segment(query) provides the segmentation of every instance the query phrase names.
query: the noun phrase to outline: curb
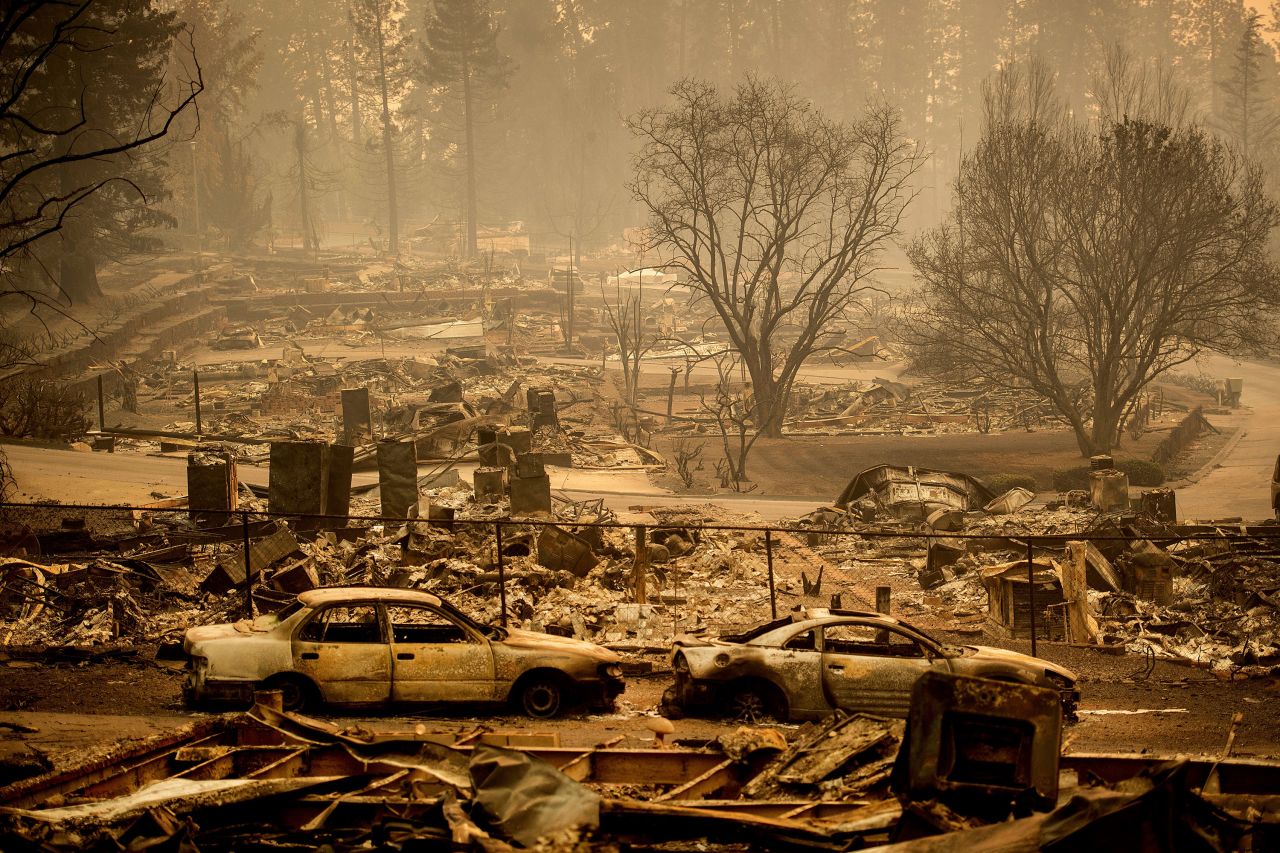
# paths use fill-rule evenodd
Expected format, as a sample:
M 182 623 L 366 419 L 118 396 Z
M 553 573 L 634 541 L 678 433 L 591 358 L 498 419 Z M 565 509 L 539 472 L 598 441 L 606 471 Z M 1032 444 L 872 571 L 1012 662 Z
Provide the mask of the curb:
M 1224 446 L 1205 464 L 1192 473 L 1170 485 L 1175 490 L 1185 488 L 1196 484 L 1213 470 L 1221 465 L 1224 459 L 1232 452 L 1247 433 L 1247 424 L 1241 424 L 1235 430 Z

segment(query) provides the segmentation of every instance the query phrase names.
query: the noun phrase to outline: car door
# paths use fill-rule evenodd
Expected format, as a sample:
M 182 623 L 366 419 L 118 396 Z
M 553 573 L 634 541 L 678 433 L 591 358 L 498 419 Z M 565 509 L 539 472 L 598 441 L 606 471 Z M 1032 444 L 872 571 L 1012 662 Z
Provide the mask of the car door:
M 490 701 L 497 698 L 493 654 L 488 640 L 440 609 L 424 605 L 388 606 L 392 636 L 393 676 L 392 695 L 393 701 L 420 703 Z
M 932 667 L 932 663 L 924 648 L 912 637 L 881 625 L 853 620 L 823 626 L 822 671 L 824 690 L 832 704 L 844 710 L 893 717 L 905 717 L 909 708 L 911 690 L 917 678 Z
M 297 631 L 292 646 L 295 671 L 310 678 L 319 688 L 325 701 L 340 704 L 374 704 L 387 702 L 391 694 L 391 652 L 385 634 L 379 605 L 364 603 L 331 605 L 318 610 Z

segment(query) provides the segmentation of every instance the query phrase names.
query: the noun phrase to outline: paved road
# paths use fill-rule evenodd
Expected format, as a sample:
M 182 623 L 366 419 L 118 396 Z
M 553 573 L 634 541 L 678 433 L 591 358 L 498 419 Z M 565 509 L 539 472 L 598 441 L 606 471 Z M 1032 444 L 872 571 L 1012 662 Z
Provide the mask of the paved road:
M 186 494 L 186 470 L 183 458 L 82 452 L 17 445 L 3 446 L 14 472 L 21 502 L 47 500 L 65 503 L 110 504 L 140 504 Z M 755 512 L 768 522 L 803 514 L 823 502 L 823 498 L 763 498 L 727 494 L 703 498 L 677 495 L 651 484 L 646 473 L 640 470 L 595 471 L 548 467 L 553 489 L 574 500 L 602 497 L 608 507 L 624 517 L 632 507 L 682 505 L 713 502 L 744 513 Z M 237 469 L 242 482 L 264 486 L 268 484 L 269 468 L 243 465 Z M 353 486 L 376 484 L 377 471 L 358 471 L 353 474 Z M 459 476 L 470 482 L 475 463 L 458 464 Z M 435 466 L 424 462 L 419 468 L 421 476 L 434 471 Z
M 1244 379 L 1242 404 L 1252 410 L 1247 416 L 1237 437 L 1211 465 L 1210 469 L 1192 484 L 1177 490 L 1178 513 L 1181 519 L 1201 519 L 1238 517 L 1252 521 L 1265 519 L 1273 516 L 1270 504 L 1270 480 L 1280 448 L 1280 368 L 1256 362 L 1238 361 L 1221 356 L 1211 356 L 1203 363 L 1207 374 L 1216 377 L 1239 377 Z

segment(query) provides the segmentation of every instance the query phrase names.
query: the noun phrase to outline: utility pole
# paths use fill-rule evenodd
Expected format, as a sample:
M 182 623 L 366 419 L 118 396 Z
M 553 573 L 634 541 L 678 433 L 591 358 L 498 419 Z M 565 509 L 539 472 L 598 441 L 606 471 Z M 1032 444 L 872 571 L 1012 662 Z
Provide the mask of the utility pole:
M 575 285 L 574 242 L 572 232 L 569 237 L 569 273 L 567 285 L 567 300 L 566 348 L 572 351 L 574 331 Z

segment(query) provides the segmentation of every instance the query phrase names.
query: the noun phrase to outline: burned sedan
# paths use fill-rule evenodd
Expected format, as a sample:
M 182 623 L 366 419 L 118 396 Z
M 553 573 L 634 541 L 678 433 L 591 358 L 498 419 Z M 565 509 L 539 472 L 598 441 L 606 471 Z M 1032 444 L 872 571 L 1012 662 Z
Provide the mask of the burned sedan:
M 920 675 L 929 670 L 1022 683 L 1057 690 L 1062 698 L 1065 715 L 1071 716 L 1079 697 L 1075 674 L 1050 662 L 1015 652 L 986 647 L 945 645 L 897 618 L 873 612 L 812 609 L 795 611 L 790 617 L 763 624 L 745 634 L 717 639 L 678 638 L 671 654 L 676 683 L 663 695 L 663 711 L 668 716 L 702 711 L 742 718 L 819 719 L 836 709 L 904 719 L 907 714 L 912 686 Z
M 352 707 L 383 707 L 389 705 L 489 704 L 510 703 L 530 717 L 550 718 L 577 704 L 608 709 L 624 687 L 618 655 L 592 643 L 527 631 L 479 624 L 433 594 L 403 589 L 351 587 L 307 590 L 281 612 L 239 622 L 188 629 L 184 644 L 190 667 L 184 693 L 190 704 L 222 700 L 247 701 L 256 689 L 280 689 L 286 709 L 296 710 L 324 703 Z

